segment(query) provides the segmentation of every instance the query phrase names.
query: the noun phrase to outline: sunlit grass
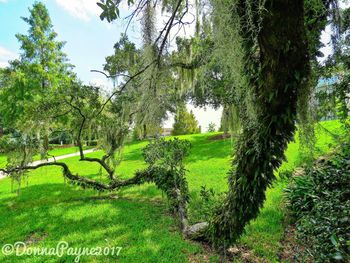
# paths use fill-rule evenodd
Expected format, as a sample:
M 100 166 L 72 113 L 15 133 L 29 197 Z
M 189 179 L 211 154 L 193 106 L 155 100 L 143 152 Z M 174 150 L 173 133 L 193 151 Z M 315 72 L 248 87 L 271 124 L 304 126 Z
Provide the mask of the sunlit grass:
M 70 147 L 66 147 L 66 148 L 57 147 L 52 149 L 48 152 L 50 156 L 48 157 L 55 156 L 55 157 L 60 156 L 75 153 L 79 151 L 79 148 L 74 146 Z M 0 168 L 4 168 L 6 166 L 7 162 L 7 158 L 6 154 L 2 153 L 0 153 Z M 40 160 L 41 156 L 37 155 L 33 157 L 33 160 Z M 90 149 L 94 147 L 84 146 L 84 150 Z
M 0 244 L 34 240 L 32 246 L 48 247 L 54 246 L 61 240 L 67 241 L 72 247 L 117 246 L 123 247 L 119 257 L 83 257 L 83 262 L 187 262 L 189 258 L 200 258 L 200 254 L 205 253 L 200 245 L 183 239 L 174 220 L 168 213 L 166 208 L 167 204 L 161 192 L 152 184 L 130 187 L 117 192 L 117 199 L 99 198 L 99 193 L 91 190 L 83 190 L 76 186 L 65 184 L 59 168 L 45 167 L 29 173 L 28 182 L 24 182 L 19 196 L 11 192 L 11 179 L 0 180 Z M 187 177 L 191 196 L 190 211 L 198 200 L 201 186 L 212 188 L 217 192 L 227 191 L 227 181 L 226 174 L 230 167 L 232 148 L 231 140 L 210 140 L 211 134 L 194 135 L 180 136 L 181 139 L 189 139 L 192 143 L 191 153 L 186 160 Z M 246 245 L 259 257 L 263 257 L 270 262 L 277 262 L 277 254 L 283 231 L 283 189 L 286 183 L 279 178 L 267 193 L 267 199 L 259 217 L 248 226 L 246 233 L 239 242 Z M 124 149 L 123 161 L 116 171 L 124 178 L 132 176 L 135 171 L 144 167 L 141 148 L 148 144 L 144 141 L 126 145 Z M 77 156 L 64 160 L 75 173 L 96 178 L 101 177 L 97 164 L 81 162 Z M 280 169 L 290 170 L 300 163 L 298 151 L 298 140 L 290 144 L 286 153 L 288 160 Z M 319 128 L 317 142 L 318 154 L 328 151 L 333 142 L 332 136 Z M 43 262 L 43 258 L 29 256 L 25 258 L 11 257 L 6 257 L 0 254 L 0 262 L 22 262 L 24 258 L 27 262 Z M 327 122 L 322 124 L 335 133 L 339 131 L 339 125 L 335 122 Z M 45 261 L 58 262 L 56 257 L 45 257 Z M 71 262 L 73 257 L 63 257 L 60 262 Z M 101 152 L 94 152 L 87 156 L 101 156 Z M 211 259 L 215 262 L 215 256 Z

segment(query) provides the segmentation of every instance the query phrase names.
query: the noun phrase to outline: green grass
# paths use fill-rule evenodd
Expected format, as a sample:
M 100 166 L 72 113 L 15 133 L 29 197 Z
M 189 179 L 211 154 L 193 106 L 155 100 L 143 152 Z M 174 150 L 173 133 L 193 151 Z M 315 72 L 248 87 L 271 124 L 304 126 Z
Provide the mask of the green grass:
M 267 199 L 261 212 L 258 218 L 252 222 L 246 229 L 246 234 L 241 239 L 241 243 L 246 245 L 251 248 L 259 256 L 269 259 L 270 262 L 277 262 L 277 253 L 280 247 L 279 241 L 281 240 L 284 228 L 283 225 L 284 212 L 283 199 L 283 190 L 287 183 L 287 181 L 279 178 L 267 192 Z M 316 145 L 316 155 L 321 155 L 326 153 L 334 146 L 335 142 L 333 136 L 324 130 L 323 127 L 336 134 L 340 135 L 342 130 L 339 122 L 331 121 L 321 122 L 322 128 L 317 124 L 316 131 L 316 136 L 317 140 Z M 302 160 L 299 151 L 299 141 L 298 136 L 295 136 L 295 141 L 290 143 L 286 152 L 287 161 L 283 163 L 279 170 L 279 171 L 292 170 L 301 164 Z
M 80 148 L 72 146 L 74 147 L 58 148 L 60 147 L 51 149 L 48 153 L 51 155 L 56 156 L 60 156 L 73 153 L 79 152 L 79 149 Z M 89 146 L 84 146 L 83 149 L 86 150 L 94 148 Z M 39 158 L 39 156 L 34 157 L 37 158 Z
M 11 191 L 11 179 L 0 180 L 0 245 L 20 241 L 33 241 L 31 246 L 44 247 L 55 247 L 60 240 L 67 241 L 72 247 L 119 246 L 123 247 L 119 256 L 96 257 L 82 257 L 83 262 L 186 262 L 190 259 L 194 262 L 203 262 L 206 253 L 200 245 L 183 239 L 174 220 L 167 212 L 167 204 L 160 191 L 152 184 L 131 187 L 118 191 L 118 199 L 106 198 L 106 194 L 100 195 L 94 190 L 83 190 L 78 187 L 65 184 L 59 168 L 45 167 L 29 173 L 28 182 L 24 182 L 19 197 Z M 227 191 L 227 181 L 226 174 L 230 167 L 232 149 L 231 140 L 208 140 L 213 134 L 199 134 L 179 137 L 192 141 L 191 155 L 186 159 L 187 177 L 191 195 L 190 212 L 195 210 L 201 186 L 212 188 L 217 192 Z M 256 256 L 264 258 L 269 262 L 276 262 L 279 243 L 283 233 L 283 189 L 286 181 L 279 179 L 267 193 L 267 200 L 258 218 L 249 225 L 245 234 L 239 242 L 252 250 Z M 140 150 L 148 142 L 138 142 L 125 145 L 123 161 L 117 171 L 123 177 L 131 177 L 136 170 L 145 167 Z M 99 167 L 93 163 L 82 163 L 77 156 L 64 161 L 69 164 L 73 171 L 85 176 L 99 178 Z M 301 162 L 298 152 L 298 140 L 290 144 L 286 153 L 288 161 L 282 165 L 281 170 L 290 170 Z M 331 135 L 319 128 L 317 144 L 318 154 L 327 153 L 333 142 Z M 5 256 L 0 253 L 0 262 L 42 262 L 43 258 L 29 256 L 25 257 Z M 338 132 L 341 126 L 336 122 L 326 122 L 322 124 L 334 132 Z M 73 262 L 73 257 L 64 256 L 60 262 Z M 56 257 L 45 257 L 46 262 L 58 262 Z M 87 156 L 101 156 L 102 152 L 94 152 Z M 209 255 L 211 261 L 217 262 L 215 255 Z
M 78 152 L 80 148 L 76 147 L 68 147 L 66 148 L 54 148 L 48 151 L 50 152 L 47 152 L 51 155 L 55 156 L 55 157 L 64 155 Z M 7 163 L 7 159 L 6 154 L 4 154 L 0 153 L 0 168 L 4 168 L 5 167 Z M 37 155 L 33 157 L 33 160 L 40 160 L 40 157 L 41 156 Z M 84 146 L 84 150 L 90 149 L 94 147 Z
M 6 166 L 7 162 L 7 158 L 5 154 L 1 154 L 0 152 L 0 168 L 4 168 Z

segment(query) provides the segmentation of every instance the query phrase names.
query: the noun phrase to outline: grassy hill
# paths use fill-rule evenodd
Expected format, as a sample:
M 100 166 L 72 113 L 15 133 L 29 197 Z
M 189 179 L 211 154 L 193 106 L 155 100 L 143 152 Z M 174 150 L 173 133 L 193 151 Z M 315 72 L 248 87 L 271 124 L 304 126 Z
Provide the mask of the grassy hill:
M 100 194 L 92 190 L 85 190 L 65 183 L 59 167 L 44 167 L 28 174 L 28 179 L 23 181 L 20 196 L 11 191 L 11 180 L 7 178 L 0 181 L 0 244 L 12 244 L 18 241 L 26 242 L 33 247 L 55 247 L 59 241 L 67 241 L 71 247 L 100 247 L 112 246 L 123 247 L 119 256 L 83 256 L 81 262 L 217 262 L 217 257 L 205 250 L 198 244 L 183 240 L 174 219 L 167 212 L 167 204 L 160 191 L 152 184 L 131 187 L 116 192 L 113 197 L 106 193 Z M 179 138 L 190 140 L 192 144 L 191 154 L 186 160 L 187 176 L 191 197 L 189 212 L 194 221 L 198 215 L 198 203 L 201 187 L 205 186 L 219 192 L 227 191 L 226 173 L 229 169 L 234 145 L 231 139 L 213 140 L 214 133 L 183 136 Z M 258 218 L 249 225 L 245 234 L 239 243 L 249 248 L 256 257 L 263 258 L 269 262 L 276 262 L 283 230 L 283 189 L 286 184 L 286 180 L 278 179 L 267 193 L 267 200 Z M 123 161 L 116 171 L 124 177 L 129 177 L 137 170 L 145 167 L 140 150 L 148 143 L 144 141 L 125 145 Z M 72 167 L 72 171 L 93 178 L 103 177 L 98 166 L 94 163 L 80 162 L 78 156 L 64 160 Z M 280 170 L 291 170 L 301 162 L 298 140 L 290 144 L 286 153 L 288 161 L 283 164 Z M 332 135 L 319 126 L 317 132 L 317 153 L 321 154 L 327 152 L 334 143 Z M 0 262 L 42 262 L 42 258 L 30 256 L 5 256 L 0 252 Z M 323 122 L 322 126 L 335 133 L 341 132 L 339 122 Z M 75 256 L 62 256 L 61 261 L 72 262 Z M 57 257 L 45 257 L 46 262 L 57 262 Z M 102 152 L 95 152 L 87 156 L 100 156 Z

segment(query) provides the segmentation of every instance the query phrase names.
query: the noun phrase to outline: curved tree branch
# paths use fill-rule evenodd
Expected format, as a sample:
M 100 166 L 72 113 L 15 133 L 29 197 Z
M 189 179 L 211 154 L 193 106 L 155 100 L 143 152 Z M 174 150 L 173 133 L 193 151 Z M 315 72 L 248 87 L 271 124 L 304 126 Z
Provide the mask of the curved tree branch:
M 21 167 L 17 167 L 9 170 L 4 169 L 0 169 L 0 171 L 8 175 L 17 172 L 29 170 L 35 170 L 42 167 L 51 166 L 57 166 L 63 168 L 63 175 L 74 183 L 79 185 L 85 188 L 92 188 L 98 190 L 105 190 L 110 191 L 115 190 L 121 187 L 143 183 L 148 178 L 150 178 L 150 170 L 138 171 L 135 173 L 134 177 L 127 179 L 123 180 L 119 179 L 112 180 L 109 184 L 100 182 L 98 181 L 81 176 L 73 174 L 66 163 L 60 162 L 46 162 L 48 163 L 43 163 L 36 165 L 31 166 L 31 165 Z

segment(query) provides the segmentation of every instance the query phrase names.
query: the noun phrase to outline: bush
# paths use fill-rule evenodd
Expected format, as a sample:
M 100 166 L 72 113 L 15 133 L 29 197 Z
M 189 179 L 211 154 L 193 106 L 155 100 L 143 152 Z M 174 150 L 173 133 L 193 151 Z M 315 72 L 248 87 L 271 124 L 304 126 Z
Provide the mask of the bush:
M 87 141 L 87 146 L 97 146 L 98 145 L 98 141 L 96 140 L 90 140 L 92 141 Z
M 314 167 L 305 170 L 305 174 L 294 178 L 292 184 L 285 190 L 289 208 L 296 222 L 297 232 L 297 237 L 307 248 L 303 253 L 302 257 L 311 257 L 314 262 L 348 262 L 350 253 L 350 143 L 345 143 L 331 158 L 315 164 Z
M 17 146 L 18 142 L 17 138 L 13 137 L 12 133 L 7 135 L 2 135 L 4 136 L 0 137 L 0 153 L 6 153 L 14 151 L 16 148 L 16 144 Z
M 189 141 L 176 138 L 169 140 L 165 140 L 163 137 L 150 142 L 143 150 L 144 161 L 149 165 L 148 169 L 152 177 L 147 180 L 154 182 L 158 188 L 165 193 L 169 201 L 170 206 L 173 211 L 177 211 L 180 202 L 185 205 L 189 200 L 189 194 L 188 185 L 185 176 L 186 171 L 183 163 L 184 159 L 189 153 L 191 145 Z M 178 195 L 177 190 L 180 190 L 180 201 Z

